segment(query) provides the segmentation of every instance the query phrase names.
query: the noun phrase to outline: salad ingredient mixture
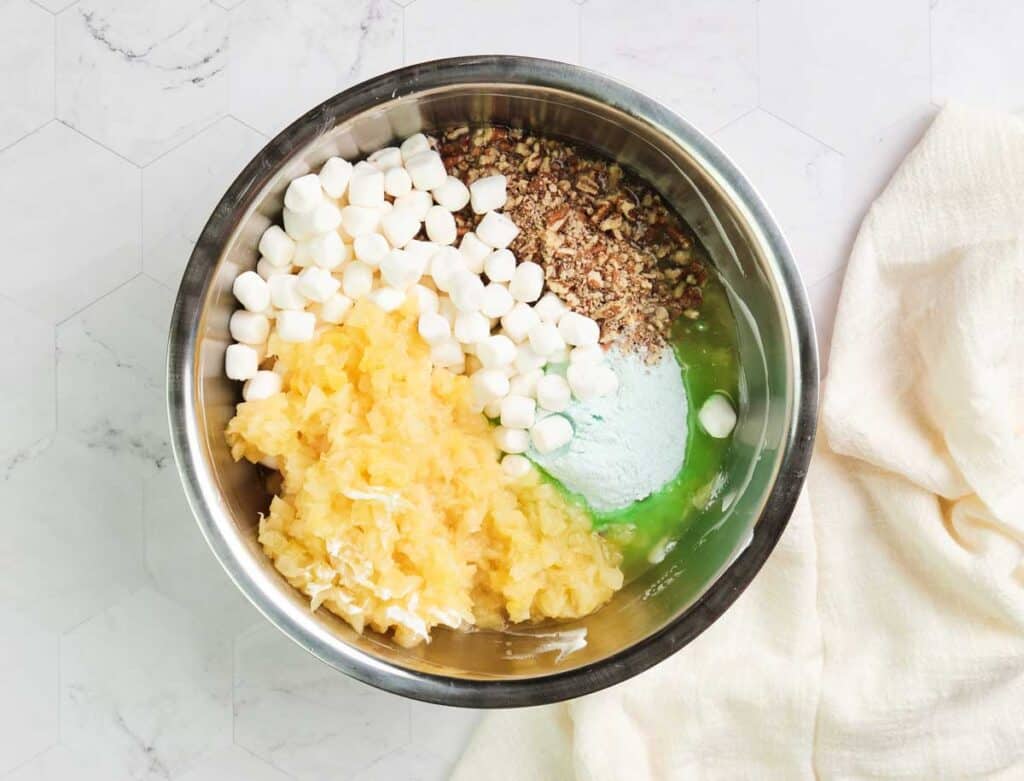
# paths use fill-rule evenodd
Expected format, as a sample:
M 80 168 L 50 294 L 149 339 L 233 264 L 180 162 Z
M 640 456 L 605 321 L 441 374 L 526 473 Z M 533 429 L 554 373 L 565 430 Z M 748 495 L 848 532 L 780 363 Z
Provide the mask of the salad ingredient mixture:
M 241 307 L 231 316 L 224 360 L 227 377 L 244 382 L 241 402 L 225 433 L 234 455 L 274 470 L 268 512 L 260 520 L 259 541 L 279 572 L 311 602 L 344 618 L 358 632 L 370 627 L 407 646 L 429 641 L 435 628 L 504 628 L 507 624 L 582 617 L 601 607 L 624 584 L 624 554 L 639 560 L 623 541 L 652 539 L 668 551 L 674 524 L 690 512 L 694 482 L 711 480 L 735 422 L 733 373 L 725 387 L 708 389 L 704 376 L 734 364 L 734 352 L 703 337 L 729 333 L 727 317 L 706 328 L 697 311 L 708 294 L 719 300 L 689 230 L 648 185 L 567 143 L 502 128 L 454 128 L 437 141 L 419 133 L 354 163 L 335 157 L 288 184 L 281 223 L 265 227 L 255 270 L 239 273 L 232 290 Z M 694 343 L 681 352 L 675 336 L 685 331 Z M 690 452 L 710 436 L 722 444 Z M 700 392 L 688 399 L 691 373 Z M 692 455 L 697 472 L 685 476 Z

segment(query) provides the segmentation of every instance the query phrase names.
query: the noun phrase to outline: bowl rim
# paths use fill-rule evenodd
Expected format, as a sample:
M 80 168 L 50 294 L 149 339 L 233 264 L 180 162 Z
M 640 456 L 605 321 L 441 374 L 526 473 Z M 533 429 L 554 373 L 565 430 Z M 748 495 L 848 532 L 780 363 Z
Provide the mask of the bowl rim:
M 250 161 L 221 198 L 198 238 L 180 285 L 172 317 L 167 356 L 167 403 L 173 453 L 190 508 L 214 555 L 243 594 L 280 631 L 323 662 L 369 685 L 426 702 L 480 708 L 531 706 L 574 698 L 619 683 L 649 668 L 681 649 L 719 618 L 753 580 L 787 526 L 805 479 L 815 436 L 818 395 L 818 355 L 812 316 L 802 281 L 782 232 L 752 185 L 711 140 L 664 105 L 626 85 L 587 68 L 551 60 L 505 55 L 485 55 L 442 59 L 406 66 L 361 82 L 324 101 L 282 130 Z M 598 662 L 543 676 L 514 679 L 461 678 L 414 670 L 376 658 L 343 642 L 328 643 L 324 635 L 279 606 L 267 605 L 219 529 L 215 516 L 227 514 L 215 484 L 202 469 L 204 447 L 194 404 L 195 361 L 202 307 L 224 245 L 238 226 L 238 209 L 252 198 L 295 152 L 341 120 L 387 102 L 441 87 L 475 83 L 526 84 L 568 92 L 608 104 L 656 128 L 687 148 L 727 191 L 734 205 L 742 208 L 765 254 L 772 259 L 790 314 L 795 397 L 777 473 L 747 546 L 711 583 L 698 600 L 659 631 Z

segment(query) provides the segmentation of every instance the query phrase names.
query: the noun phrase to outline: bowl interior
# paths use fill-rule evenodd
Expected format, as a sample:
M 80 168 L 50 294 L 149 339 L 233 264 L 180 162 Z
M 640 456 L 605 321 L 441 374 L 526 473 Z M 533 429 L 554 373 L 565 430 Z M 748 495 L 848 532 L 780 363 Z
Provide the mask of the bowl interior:
M 440 690 L 423 692 L 422 681 L 522 681 L 574 672 L 589 675 L 588 690 L 625 677 L 617 662 L 640 670 L 691 639 L 722 611 L 750 579 L 783 527 L 800 480 L 791 488 L 776 486 L 776 478 L 790 457 L 800 408 L 808 404 L 807 343 L 793 316 L 794 283 L 781 241 L 750 191 L 710 144 L 655 104 L 643 117 L 614 97 L 503 78 L 422 85 L 409 76 L 387 93 L 386 82 L 372 96 L 344 94 L 309 113 L 267 146 L 238 179 L 210 220 L 183 281 L 175 323 L 188 334 L 172 335 L 172 425 L 184 426 L 179 456 L 191 500 L 211 546 L 242 590 L 281 628 L 326 661 L 372 683 L 427 699 L 446 700 Z M 256 467 L 231 460 L 222 434 L 239 398 L 239 387 L 224 377 L 223 354 L 230 341 L 227 321 L 235 305 L 230 286 L 235 275 L 256 265 L 258 237 L 271 222 L 279 220 L 286 183 L 335 155 L 354 159 L 411 133 L 484 122 L 523 127 L 576 141 L 624 164 L 654 185 L 699 234 L 729 291 L 738 324 L 743 375 L 740 416 L 719 496 L 685 532 L 665 559 L 628 585 L 600 612 L 581 620 L 502 633 L 439 631 L 430 644 L 407 650 L 374 633 L 359 635 L 325 609 L 310 614 L 306 600 L 278 575 L 256 541 L 257 519 L 269 502 Z M 762 533 L 764 539 L 746 571 L 724 585 L 727 570 Z M 174 365 L 175 338 L 185 354 L 179 368 Z M 572 688 L 544 700 L 582 692 Z M 175 410 L 175 383 L 182 390 Z M 484 697 L 477 704 L 503 704 Z

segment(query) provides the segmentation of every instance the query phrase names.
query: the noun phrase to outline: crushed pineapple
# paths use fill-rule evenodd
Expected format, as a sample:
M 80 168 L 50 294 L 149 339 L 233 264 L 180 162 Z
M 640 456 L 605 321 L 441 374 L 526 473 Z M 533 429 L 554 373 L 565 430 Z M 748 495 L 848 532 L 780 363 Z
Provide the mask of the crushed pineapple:
M 226 432 L 234 457 L 255 461 L 272 456 L 280 466 L 283 485 L 260 524 L 259 541 L 285 579 L 309 596 L 312 609 L 323 605 L 359 630 L 393 631 L 396 642 L 410 647 L 427 639 L 437 625 L 499 627 L 505 623 L 582 616 L 600 607 L 622 584 L 618 552 L 592 529 L 588 516 L 534 474 L 512 481 L 503 474 L 488 422 L 471 408 L 468 378 L 432 367 L 427 346 L 416 333 L 415 303 L 387 315 L 366 300 L 357 304 L 344 324 L 323 333 L 312 343 L 293 344 L 271 340 L 269 348 L 284 379 L 283 392 L 266 399 L 241 403 Z

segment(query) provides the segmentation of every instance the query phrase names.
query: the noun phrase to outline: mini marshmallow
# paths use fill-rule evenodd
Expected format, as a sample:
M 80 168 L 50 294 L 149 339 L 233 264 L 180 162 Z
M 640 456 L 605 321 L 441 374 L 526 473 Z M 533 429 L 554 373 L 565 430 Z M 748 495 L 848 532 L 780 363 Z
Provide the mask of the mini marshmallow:
M 357 176 L 371 174 L 375 172 L 379 172 L 381 169 L 376 165 L 366 160 L 355 163 L 352 174 L 353 178 Z
M 527 339 L 530 330 L 539 323 L 539 318 L 536 313 L 528 304 L 520 302 L 514 305 L 508 313 L 501 318 L 501 324 L 507 335 L 514 341 L 518 343 Z
M 509 393 L 510 385 L 508 377 L 499 369 L 482 368 L 474 373 L 471 377 L 471 386 L 474 394 L 474 398 L 481 407 L 492 401 L 503 398 Z
M 325 201 L 314 209 L 312 216 L 312 229 L 317 234 L 336 231 L 342 222 L 341 210 L 333 201 Z
M 447 319 L 439 314 L 428 312 L 424 312 L 419 316 L 418 323 L 418 333 L 424 341 L 431 345 L 434 345 L 451 338 L 451 325 Z
M 435 313 L 438 311 L 439 301 L 437 293 L 421 284 L 416 284 L 411 288 L 410 293 L 415 299 L 417 304 L 417 311 L 421 313 L 431 312 Z
M 293 259 L 293 265 L 304 268 L 315 264 L 312 255 L 312 241 L 318 237 L 315 235 L 296 243 L 296 250 Z
M 371 207 L 376 207 L 384 202 L 384 176 L 382 172 L 375 169 L 371 171 L 357 169 L 353 173 L 348 188 L 349 203 L 354 206 Z
M 449 294 L 453 303 L 457 309 L 464 312 L 479 311 L 483 301 L 484 286 L 479 276 L 468 271 L 462 270 L 457 272 L 451 277 Z
M 546 357 L 565 347 L 565 343 L 554 324 L 541 322 L 531 328 L 528 333 L 529 344 L 536 354 Z
M 297 275 L 289 274 L 274 276 L 268 281 L 271 301 L 276 309 L 283 310 L 303 310 L 308 302 L 305 296 L 299 291 Z
M 378 168 L 383 171 L 402 165 L 403 159 L 400 149 L 397 147 L 385 147 L 374 152 L 368 156 L 367 160 Z
M 297 213 L 304 213 L 312 211 L 324 201 L 324 195 L 318 175 L 311 173 L 295 179 L 290 183 L 286 191 L 284 201 L 285 207 Z
M 418 190 L 414 190 L 395 199 L 394 208 L 406 209 L 410 210 L 420 221 L 424 220 L 428 211 L 433 205 L 433 199 L 429 193 Z
M 459 344 L 454 338 L 449 337 L 434 343 L 431 348 L 431 360 L 436 365 L 449 368 L 464 365 L 464 358 L 463 353 Z
M 269 335 L 270 325 L 268 318 L 264 314 L 250 312 L 243 309 L 234 311 L 229 321 L 229 331 L 233 339 L 237 342 L 252 345 L 259 345 L 265 343 Z
M 300 248 L 303 261 L 297 265 L 307 266 L 311 263 L 325 269 L 335 269 L 344 261 L 348 259 L 349 248 L 345 245 L 336 231 L 331 231 L 313 237 L 302 242 L 297 247 L 296 256 L 298 257 Z
M 270 264 L 266 258 L 262 258 L 257 262 L 256 271 L 264 280 L 268 280 L 273 276 L 281 274 L 286 274 L 290 273 L 290 265 L 282 266 L 281 267 Z
M 544 409 L 554 412 L 563 412 L 569 405 L 572 394 L 570 386 L 565 378 L 557 374 L 546 374 L 538 380 L 536 388 L 536 397 L 539 405 Z
M 451 212 L 457 212 L 464 208 L 470 200 L 470 190 L 456 177 L 448 176 L 445 182 L 431 192 L 436 203 Z
M 608 368 L 598 364 L 584 363 L 571 363 L 566 370 L 566 378 L 575 397 L 582 401 L 587 401 L 600 396 L 602 380 L 606 381 L 601 370 Z
M 499 212 L 492 211 L 485 214 L 476 228 L 476 234 L 482 242 L 495 249 L 504 249 L 519 235 L 519 228 L 506 216 Z
M 295 212 L 285 207 L 282 213 L 284 229 L 289 237 L 296 241 L 300 241 L 315 235 L 316 231 L 313 225 L 313 211 L 303 213 Z
M 373 290 L 367 295 L 367 299 L 373 303 L 385 312 L 391 312 L 397 310 L 404 302 L 406 298 L 406 291 L 387 286 L 383 286 Z
M 508 282 L 512 280 L 516 267 L 516 261 L 515 257 L 511 251 L 507 249 L 500 249 L 489 253 L 484 259 L 484 271 L 492 282 Z
M 346 266 L 342 274 L 342 292 L 351 299 L 357 300 L 365 296 L 371 291 L 373 284 L 373 268 L 361 261 L 353 261 Z
M 428 138 L 422 133 L 417 133 L 407 138 L 401 143 L 400 148 L 401 159 L 405 161 L 417 154 L 424 151 L 429 151 L 430 147 Z
M 279 267 L 287 267 L 292 261 L 295 250 L 295 242 L 279 225 L 272 225 L 264 231 L 259 241 L 258 249 L 263 258 L 267 260 L 269 264 Z
M 476 274 L 482 273 L 484 269 L 484 260 L 491 252 L 491 248 L 480 240 L 478 236 L 473 232 L 467 232 L 463 237 L 458 249 L 462 254 L 465 260 L 465 267 L 470 271 Z
M 341 210 L 341 224 L 344 231 L 355 239 L 375 232 L 380 224 L 381 213 L 375 208 L 352 205 L 348 205 Z
M 544 271 L 538 264 L 531 261 L 526 261 L 518 265 L 509 284 L 509 290 L 515 300 L 529 303 L 536 301 L 540 298 L 544 283 Z
M 303 342 L 310 341 L 315 334 L 316 318 L 312 312 L 298 311 L 284 311 L 279 314 L 276 321 L 276 332 L 281 341 L 292 342 Z
M 510 312 L 516 303 L 506 286 L 492 281 L 484 289 L 481 307 L 481 311 L 489 318 L 501 318 Z
M 256 351 L 257 355 L 257 360 L 260 364 L 267 356 L 267 344 L 262 344 L 258 345 L 248 345 Z M 276 317 L 274 318 L 269 318 L 272 322 L 276 322 Z
M 605 356 L 604 351 L 598 343 L 574 347 L 569 354 L 569 359 L 570 363 L 583 363 L 598 364 L 604 361 Z
M 380 262 L 381 275 L 386 282 L 393 287 L 402 290 L 406 290 L 418 281 L 423 271 L 422 261 L 406 251 L 398 249 L 392 249 Z
M 242 344 L 233 344 L 227 347 L 225 354 L 225 371 L 228 378 L 234 380 L 248 380 L 257 374 L 260 357 L 256 349 L 250 345 Z
M 499 418 L 500 416 L 501 398 L 490 402 L 483 407 L 483 414 L 487 417 L 495 420 Z
M 425 227 L 428 238 L 433 242 L 443 245 L 449 245 L 454 243 L 457 237 L 457 230 L 455 220 L 452 213 L 440 206 L 433 206 L 427 213 L 425 220 Z
M 376 233 L 368 233 L 356 237 L 353 244 L 355 257 L 368 265 L 376 267 L 390 250 L 390 245 L 383 235 Z
M 233 294 L 246 310 L 253 312 L 262 312 L 268 308 L 271 298 L 270 289 L 267 281 L 254 271 L 245 271 L 234 280 L 232 288 Z
M 552 292 L 548 292 L 541 297 L 539 301 L 534 305 L 534 309 L 542 322 L 545 322 L 557 324 L 563 315 L 569 311 L 568 307 L 564 304 L 558 296 Z
M 429 191 L 444 184 L 447 178 L 447 173 L 440 155 L 434 150 L 424 150 L 413 155 L 404 163 L 417 190 L 424 191 Z
M 402 247 L 415 237 L 420 229 L 421 223 L 411 210 L 394 208 L 390 213 L 383 216 L 381 220 L 382 231 L 393 247 Z
M 493 175 L 479 178 L 469 186 L 472 210 L 475 214 L 482 215 L 500 209 L 505 203 L 507 198 L 506 189 L 507 181 L 505 175 Z
M 581 346 L 597 344 L 600 334 L 599 326 L 593 319 L 571 311 L 564 314 L 558 324 L 559 332 L 566 343 L 573 346 Z
M 414 239 L 406 244 L 403 249 L 417 259 L 425 273 L 430 266 L 430 262 L 441 247 L 433 242 Z
M 569 420 L 561 415 L 550 415 L 536 422 L 530 430 L 530 438 L 536 451 L 542 455 L 550 453 L 567 444 L 573 438 L 573 429 Z
M 319 319 L 330 324 L 338 324 L 342 323 L 353 305 L 353 300 L 341 293 L 335 293 L 324 301 L 320 306 L 318 312 Z
M 323 302 L 339 291 L 340 283 L 328 270 L 314 266 L 305 269 L 299 274 L 296 285 L 298 292 L 310 300 L 319 303 Z
M 513 454 L 520 454 L 524 452 L 528 449 L 530 441 L 529 434 L 523 429 L 510 428 L 500 425 L 493 430 L 492 435 L 497 446 L 501 450 L 506 453 Z
M 407 194 L 412 191 L 412 181 L 407 171 L 401 167 L 393 167 L 384 172 L 383 186 L 385 194 L 396 198 Z
M 523 477 L 531 471 L 532 465 L 528 458 L 518 454 L 509 454 L 502 459 L 501 464 L 503 471 L 507 477 L 514 480 Z
M 459 343 L 468 344 L 479 342 L 488 337 L 490 333 L 490 323 L 488 318 L 479 312 L 459 312 L 456 317 L 454 327 L 454 334 Z
M 519 373 L 526 373 L 541 368 L 545 365 L 546 361 L 545 357 L 539 355 L 527 344 L 521 344 L 517 346 L 517 350 L 514 362 L 514 366 Z
M 339 199 L 344 195 L 353 173 L 353 165 L 340 157 L 331 157 L 325 162 L 320 171 L 319 176 L 320 184 L 324 192 L 332 198 Z
M 253 401 L 267 398 L 280 392 L 282 387 L 282 377 L 273 371 L 259 371 L 244 384 L 242 392 L 244 401 Z
M 454 322 L 459 310 L 457 309 L 448 295 L 439 296 L 439 304 L 438 313 L 448 321 L 450 326 L 454 327 Z
M 354 258 L 354 252 L 352 243 L 342 240 L 341 249 L 341 263 L 348 262 Z M 318 264 L 322 267 L 328 267 L 318 258 Z M 336 234 L 342 239 L 341 231 L 340 227 Z M 338 268 L 338 266 L 334 266 L 329 269 L 334 270 Z M 328 241 L 334 241 L 329 239 L 328 239 Z
M 477 354 L 485 368 L 500 368 L 512 363 L 516 356 L 516 346 L 508 337 L 501 335 L 493 335 L 479 342 L 477 348 Z
M 537 394 L 537 385 L 539 381 L 544 375 L 542 369 L 535 369 L 522 373 L 518 373 L 510 379 L 511 386 L 509 391 L 517 395 L 533 397 L 536 398 Z
M 569 360 L 569 347 L 563 343 L 561 347 L 553 351 L 544 357 L 548 365 L 560 364 L 567 364 Z
M 503 398 L 501 404 L 500 421 L 502 426 L 518 429 L 527 429 L 534 425 L 536 413 L 536 402 L 533 398 L 509 395 Z
M 733 430 L 737 421 L 737 416 L 733 406 L 727 397 L 720 393 L 712 393 L 704 403 L 698 413 L 698 420 L 706 432 L 713 438 L 720 439 L 727 437 Z

